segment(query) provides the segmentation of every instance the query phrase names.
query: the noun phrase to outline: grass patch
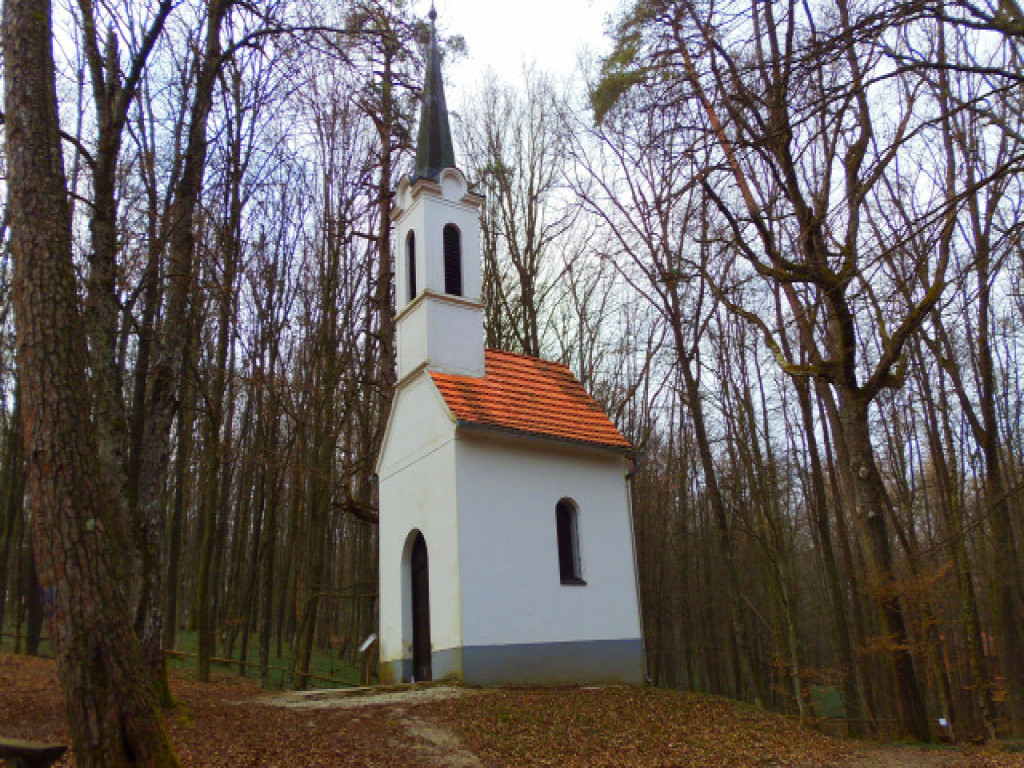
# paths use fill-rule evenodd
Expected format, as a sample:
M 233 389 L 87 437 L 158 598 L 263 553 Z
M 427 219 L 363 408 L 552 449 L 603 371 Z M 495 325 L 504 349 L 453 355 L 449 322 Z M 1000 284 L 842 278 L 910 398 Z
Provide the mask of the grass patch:
M 308 687 L 329 689 L 362 684 L 360 669 L 343 664 L 332 651 L 325 649 L 314 649 L 310 672 L 313 677 L 308 682 Z M 198 648 L 198 637 L 195 631 L 179 631 L 175 649 L 188 655 L 168 655 L 168 667 L 193 676 L 197 671 L 198 661 L 196 655 Z M 292 688 L 294 680 L 292 672 L 294 656 L 290 653 L 291 649 L 286 646 L 281 656 L 271 653 L 270 662 L 269 688 L 279 690 Z M 259 680 L 259 647 L 250 642 L 246 657 L 245 678 Z M 232 663 L 214 662 L 215 667 L 238 674 L 241 668 L 242 657 L 237 644 L 231 656 Z M 328 678 L 340 682 L 331 682 Z
M 847 716 L 839 689 L 833 686 L 819 685 L 811 685 L 810 690 L 811 701 L 815 712 L 818 717 L 842 719 Z
M 0 651 L 14 653 L 17 646 L 18 652 L 25 653 L 25 638 L 24 636 L 25 628 L 24 623 L 21 628 L 21 637 L 16 639 L 15 632 L 15 626 L 13 621 L 7 621 L 4 625 L 0 634 Z M 43 631 L 38 650 L 37 656 L 45 658 L 54 658 L 53 650 L 48 639 L 44 625 Z
M 361 670 L 344 664 L 331 649 L 314 649 L 308 687 L 328 689 L 361 685 Z M 198 632 L 179 630 L 174 650 L 186 655 L 167 654 L 167 668 L 194 677 L 198 669 Z M 269 688 L 276 690 L 290 689 L 295 681 L 292 672 L 294 657 L 291 652 L 291 648 L 286 646 L 281 657 L 271 653 L 270 663 Z M 24 635 L 16 642 L 14 623 L 8 621 L 0 635 L 0 651 L 14 654 L 16 647 L 23 654 L 25 649 Z M 259 645 L 250 640 L 246 661 L 245 678 L 259 680 Z M 241 669 L 240 644 L 236 642 L 231 658 L 232 663 L 214 662 L 213 667 L 238 675 Z M 44 629 L 37 655 L 43 658 L 53 658 L 53 651 Z M 220 658 L 223 651 L 219 651 L 213 655 Z

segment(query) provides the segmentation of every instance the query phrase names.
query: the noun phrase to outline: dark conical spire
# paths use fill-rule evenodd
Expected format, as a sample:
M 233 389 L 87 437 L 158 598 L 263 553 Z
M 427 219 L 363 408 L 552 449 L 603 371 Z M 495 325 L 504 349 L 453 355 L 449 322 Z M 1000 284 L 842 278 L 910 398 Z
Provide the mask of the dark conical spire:
M 455 159 L 445 99 L 435 22 L 437 14 L 432 5 L 429 16 L 431 22 L 425 79 L 423 93 L 414 179 L 419 178 L 437 180 L 442 170 L 447 167 L 455 167 Z

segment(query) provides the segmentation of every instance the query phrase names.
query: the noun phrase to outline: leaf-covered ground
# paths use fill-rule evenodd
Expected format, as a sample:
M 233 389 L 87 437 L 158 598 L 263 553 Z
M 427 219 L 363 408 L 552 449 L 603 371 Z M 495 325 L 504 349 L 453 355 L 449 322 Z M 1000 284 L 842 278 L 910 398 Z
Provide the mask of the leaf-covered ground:
M 466 695 L 395 695 L 361 700 L 329 698 L 313 700 L 263 693 L 251 683 L 226 676 L 206 685 L 176 675 L 171 685 L 181 705 L 167 714 L 167 723 L 183 763 L 190 766 L 753 766 L 890 766 L 894 768 L 990 766 L 1024 766 L 1024 756 L 987 749 L 880 747 L 828 738 L 783 718 L 727 701 L 698 695 L 623 687 L 507 689 L 472 692 Z M 0 736 L 67 743 L 63 704 L 52 661 L 0 654 Z M 69 757 L 59 765 L 73 765 Z

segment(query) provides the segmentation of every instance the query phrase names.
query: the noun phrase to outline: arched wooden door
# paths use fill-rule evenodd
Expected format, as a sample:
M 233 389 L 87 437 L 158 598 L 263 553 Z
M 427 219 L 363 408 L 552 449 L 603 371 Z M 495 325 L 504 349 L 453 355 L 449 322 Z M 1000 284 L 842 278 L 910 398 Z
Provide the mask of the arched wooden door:
M 411 578 L 413 649 L 413 674 L 416 681 L 432 680 L 431 661 L 430 615 L 429 598 L 429 574 L 427 546 L 421 533 L 417 533 L 413 546 L 411 557 Z

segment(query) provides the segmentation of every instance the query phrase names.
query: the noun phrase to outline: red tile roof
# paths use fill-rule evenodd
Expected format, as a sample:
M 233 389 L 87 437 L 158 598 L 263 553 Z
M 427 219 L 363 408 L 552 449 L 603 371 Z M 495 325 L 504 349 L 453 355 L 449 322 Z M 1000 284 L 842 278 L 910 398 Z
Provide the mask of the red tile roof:
M 532 357 L 488 349 L 485 354 L 485 375 L 481 378 L 430 372 L 431 377 L 458 421 L 629 451 L 631 446 L 615 427 L 604 412 L 565 365 Z

